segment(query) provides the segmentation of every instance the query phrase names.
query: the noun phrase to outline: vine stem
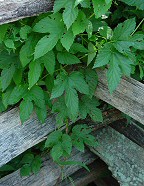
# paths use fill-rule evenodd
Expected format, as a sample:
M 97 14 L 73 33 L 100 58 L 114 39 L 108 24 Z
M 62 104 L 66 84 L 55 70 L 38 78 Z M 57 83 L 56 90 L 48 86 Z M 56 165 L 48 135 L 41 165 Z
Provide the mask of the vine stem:
M 143 18 L 136 28 L 131 34 L 132 37 L 134 34 L 138 29 L 143 22 L 144 20 L 144 18 Z

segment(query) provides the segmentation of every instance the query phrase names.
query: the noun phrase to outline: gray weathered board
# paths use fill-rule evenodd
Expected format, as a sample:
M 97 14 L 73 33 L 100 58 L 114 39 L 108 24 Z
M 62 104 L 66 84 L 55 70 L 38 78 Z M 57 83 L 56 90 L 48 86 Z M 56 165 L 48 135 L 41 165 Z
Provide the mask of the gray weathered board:
M 133 142 L 121 134 L 110 127 L 100 130 L 95 132 L 96 139 L 98 140 L 100 145 L 98 147 L 94 148 L 90 148 L 92 152 L 93 152 L 106 162 L 113 175 L 119 182 L 121 186 L 143 186 L 144 184 L 144 149 Z
M 110 104 L 121 111 L 126 114 L 143 124 L 144 124 L 144 84 L 141 83 L 131 78 L 122 78 L 122 80 L 118 87 L 114 92 L 112 95 L 109 93 L 106 75 L 106 71 L 102 70 L 98 71 L 97 69 L 99 80 L 98 88 L 96 90 L 96 96 L 106 102 Z
M 144 85 L 141 83 L 131 78 L 123 78 L 120 85 L 119 86 L 115 92 L 111 95 L 109 93 L 107 83 L 106 76 L 104 71 L 101 71 L 97 74 L 99 74 L 99 85 L 96 92 L 96 95 L 101 99 L 112 105 L 126 114 L 130 116 L 141 123 L 144 124 Z M 10 22 L 27 17 L 37 15 L 43 12 L 46 12 L 52 9 L 54 0 L 10 0 L 4 1 L 6 0 L 0 0 L 0 24 L 4 24 L 5 23 Z
M 0 25 L 6 23 L 12 22 L 23 18 L 37 15 L 41 13 L 43 13 L 52 10 L 53 2 L 53 0 L 0 0 Z
M 9 175 L 4 177 L 5 178 L 0 179 L 0 186 L 53 186 L 58 182 L 60 181 L 61 173 L 61 171 L 60 166 L 59 166 L 53 162 L 51 158 L 47 155 L 44 160 L 43 163 L 42 167 L 37 175 L 32 174 L 31 176 L 25 177 L 21 177 L 20 174 L 20 170 L 17 171 Z M 69 160 L 82 162 L 86 164 L 90 164 L 91 163 L 98 158 L 97 157 L 97 156 L 92 153 L 87 149 L 86 148 L 85 153 L 80 152 L 76 150 L 73 150 L 72 156 Z M 81 168 L 80 166 L 76 165 L 74 166 L 65 166 L 63 170 L 65 177 L 67 177 L 75 172 Z
M 40 124 L 35 114 L 33 114 L 29 120 L 25 123 L 21 125 L 19 114 L 19 109 L 15 108 L 1 115 L 0 116 L 0 167 L 8 162 L 12 159 L 14 158 L 28 149 L 32 147 L 45 139 L 47 135 L 55 129 L 55 115 L 49 115 L 47 119 L 46 120 L 45 124 Z M 112 112 L 114 113 L 112 113 L 106 115 L 103 124 L 110 123 L 119 119 L 122 117 L 120 113 L 116 111 Z

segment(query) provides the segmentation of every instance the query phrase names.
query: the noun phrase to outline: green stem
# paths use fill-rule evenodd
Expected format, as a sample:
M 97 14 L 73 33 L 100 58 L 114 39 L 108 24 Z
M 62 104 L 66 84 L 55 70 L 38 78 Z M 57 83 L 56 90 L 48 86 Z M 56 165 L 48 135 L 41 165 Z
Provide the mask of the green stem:
M 144 18 L 143 18 L 136 28 L 131 34 L 132 37 L 134 34 L 138 29 L 143 22 L 144 20 Z

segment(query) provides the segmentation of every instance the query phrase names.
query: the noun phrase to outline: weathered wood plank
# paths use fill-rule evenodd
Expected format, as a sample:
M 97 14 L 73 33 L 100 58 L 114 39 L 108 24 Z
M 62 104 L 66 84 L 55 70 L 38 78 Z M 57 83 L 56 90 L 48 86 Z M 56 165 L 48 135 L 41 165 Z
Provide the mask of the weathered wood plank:
M 102 160 L 97 159 L 97 160 L 93 162 L 93 163 L 88 166 L 90 171 L 89 173 L 87 170 L 83 169 L 78 170 L 78 171 L 71 175 L 70 176 L 72 179 L 72 181 L 69 179 L 68 178 L 61 182 L 60 186 L 70 186 L 73 180 L 74 185 L 77 186 L 85 186 L 90 183 L 97 179 L 99 179 L 102 175 L 106 174 L 107 175 L 111 174 L 106 165 Z
M 52 10 L 54 0 L 0 0 L 0 25 L 6 23 L 11 22 L 27 17 L 38 15 L 38 14 L 46 12 Z
M 35 114 L 32 115 L 32 116 L 25 124 L 21 125 L 19 114 L 19 109 L 15 108 L 1 115 L 0 116 L 0 166 L 4 165 L 12 159 L 28 149 L 35 145 L 44 140 L 47 135 L 55 129 L 55 115 L 50 115 L 47 119 L 45 124 L 40 124 Z M 105 119 L 103 123 L 104 125 L 112 122 L 117 120 L 122 117 L 121 116 L 119 111 L 118 113 L 116 109 L 115 112 L 111 113 L 107 113 L 107 115 L 106 116 L 104 112 L 105 118 Z
M 1 179 L 0 180 L 0 186 L 54 186 L 57 182 L 61 176 L 61 170 L 59 166 L 53 162 L 51 158 L 47 155 L 48 156 L 44 158 L 43 165 L 40 171 L 37 175 L 32 174 L 31 176 L 27 177 L 21 177 L 20 174 L 20 170 L 17 171 Z M 72 156 L 69 160 L 79 161 L 85 163 L 85 164 L 89 164 L 93 162 L 96 158 L 97 160 L 97 156 L 92 153 L 87 149 L 86 149 L 85 153 L 79 152 L 77 150 L 73 150 Z M 82 167 L 75 165 L 77 166 L 65 166 L 63 171 L 65 176 L 68 176 L 72 174 L 81 168 Z
M 124 121 L 120 120 L 122 121 L 118 122 L 117 121 L 112 123 L 110 126 L 122 134 L 123 134 L 132 141 L 139 145 L 140 146 L 144 148 L 144 129 L 143 129 L 136 124 L 135 121 L 131 121 L 131 122 L 132 123 L 128 124 L 123 120 Z
M 6 163 L 26 150 L 44 140 L 44 137 L 49 133 L 53 131 L 55 126 L 55 119 L 54 115 L 50 115 L 47 119 L 45 124 L 40 124 L 40 123 L 37 118 L 36 115 L 33 114 L 31 118 L 23 125 L 21 125 L 19 114 L 19 109 L 17 108 L 9 111 L 5 113 L 0 116 L 0 166 L 4 165 Z
M 98 72 L 99 82 L 97 90 L 95 95 L 100 99 L 110 104 L 119 110 L 126 114 L 130 116 L 141 123 L 144 124 L 144 84 L 141 83 L 131 78 L 122 78 L 122 80 L 115 92 L 111 95 L 109 92 L 108 88 L 106 75 L 106 71 L 100 70 L 102 71 L 96 71 Z
M 96 140 L 97 138 L 100 144 L 98 147 L 94 148 L 90 148 L 92 152 L 93 152 L 106 162 L 113 175 L 119 182 L 121 186 L 143 186 L 144 184 L 144 149 L 139 146 L 121 134 L 110 127 L 95 132 Z

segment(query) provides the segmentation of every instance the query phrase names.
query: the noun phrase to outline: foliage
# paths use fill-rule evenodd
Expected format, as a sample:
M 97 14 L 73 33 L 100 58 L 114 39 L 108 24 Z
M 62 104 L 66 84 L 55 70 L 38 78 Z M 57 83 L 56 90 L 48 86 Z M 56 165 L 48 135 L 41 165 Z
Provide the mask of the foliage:
M 62 157 L 66 157 L 70 155 L 72 150 L 72 146 L 76 147 L 79 151 L 84 151 L 84 144 L 92 146 L 96 144 L 95 139 L 90 135 L 91 130 L 85 125 L 76 125 L 70 132 L 69 125 L 69 121 L 75 122 L 79 119 L 85 119 L 88 115 L 94 121 L 103 122 L 102 113 L 100 109 L 100 105 L 95 95 L 98 79 L 96 69 L 107 69 L 107 77 L 109 90 L 111 95 L 121 81 L 122 76 L 132 76 L 138 80 L 142 81 L 144 77 L 144 33 L 143 19 L 144 11 L 144 4 L 143 0 L 114 0 L 55 0 L 54 4 L 53 11 L 34 18 L 28 18 L 21 21 L 0 26 L 0 69 L 1 73 L 0 80 L 0 111 L 2 112 L 12 105 L 20 104 L 20 116 L 22 123 L 29 119 L 34 110 L 42 124 L 44 122 L 49 112 L 56 113 L 56 124 L 57 130 L 51 134 L 45 144 L 45 147 L 49 149 L 54 161 L 59 162 Z M 21 175 L 28 175 L 31 171 L 35 173 L 39 170 L 41 162 L 40 157 L 29 154 L 24 158 L 26 161 L 21 170 Z M 61 131 L 62 126 L 66 126 L 66 133 Z

